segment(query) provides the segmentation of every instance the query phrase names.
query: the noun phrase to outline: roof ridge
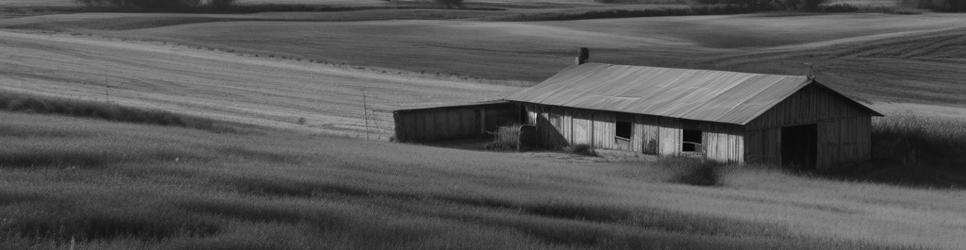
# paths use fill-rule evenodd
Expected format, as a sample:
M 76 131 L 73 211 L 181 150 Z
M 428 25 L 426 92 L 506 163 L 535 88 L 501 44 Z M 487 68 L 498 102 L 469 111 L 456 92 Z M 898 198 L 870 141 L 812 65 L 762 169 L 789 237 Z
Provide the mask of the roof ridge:
M 693 71 L 716 72 L 736 73 L 741 74 L 757 75 L 778 76 L 799 77 L 804 78 L 808 78 L 808 75 L 785 74 L 761 73 L 747 72 L 728 70 L 704 69 L 694 68 L 680 68 L 668 67 L 650 66 L 638 65 L 616 64 L 593 62 L 590 62 L 579 65 L 569 66 L 568 68 L 576 66 L 579 66 L 591 64 L 595 64 L 609 66 L 623 66 L 637 68 L 643 68 L 666 69 L 678 70 Z

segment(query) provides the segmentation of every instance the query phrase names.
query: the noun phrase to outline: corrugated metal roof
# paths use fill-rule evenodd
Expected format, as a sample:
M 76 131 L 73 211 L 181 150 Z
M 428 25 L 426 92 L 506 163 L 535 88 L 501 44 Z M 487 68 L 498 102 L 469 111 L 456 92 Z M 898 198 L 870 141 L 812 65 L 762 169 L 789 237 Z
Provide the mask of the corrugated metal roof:
M 401 112 L 416 111 L 432 109 L 457 108 L 463 107 L 480 106 L 492 105 L 505 104 L 512 103 L 508 101 L 503 99 L 499 99 L 493 100 L 462 103 L 449 104 L 439 105 L 427 105 L 410 108 L 407 108 L 394 110 L 394 112 Z
M 507 100 L 559 106 L 642 114 L 744 125 L 808 84 L 818 84 L 805 76 L 775 75 L 720 71 L 683 69 L 587 63 L 569 67 L 541 83 L 509 96 Z M 874 114 L 878 113 L 856 102 Z

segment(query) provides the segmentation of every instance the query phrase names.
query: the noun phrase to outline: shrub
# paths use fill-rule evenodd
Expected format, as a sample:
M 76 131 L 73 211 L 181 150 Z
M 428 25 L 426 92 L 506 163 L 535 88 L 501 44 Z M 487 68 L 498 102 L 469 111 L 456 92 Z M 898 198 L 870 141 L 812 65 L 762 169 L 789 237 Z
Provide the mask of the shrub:
M 232 7 L 234 4 L 235 0 L 211 0 L 209 4 L 210 4 L 210 7 L 217 9 L 226 9 Z
M 849 4 L 835 4 L 831 5 L 821 6 L 820 9 L 821 12 L 855 12 L 859 10 L 859 8 Z
M 598 156 L 597 152 L 589 145 L 585 144 L 575 144 L 573 145 L 567 146 L 563 148 L 563 151 L 569 153 L 578 155 L 589 156 Z
M 498 141 L 494 140 L 496 141 L 489 142 L 483 145 L 484 149 L 488 150 L 499 151 L 516 151 L 517 149 L 517 143 L 509 141 Z
M 705 159 L 684 157 L 663 157 L 658 161 L 658 165 L 667 168 L 672 171 L 669 182 L 701 186 L 713 186 L 719 184 L 719 177 L 718 168 L 723 167 L 723 164 Z
M 211 0 L 207 1 L 197 0 L 74 0 L 82 5 L 90 7 L 107 7 L 156 10 L 184 10 L 205 7 L 210 7 L 216 9 L 226 9 L 232 7 L 236 0 Z
M 463 0 L 434 0 L 434 1 L 437 5 L 442 6 L 448 8 L 462 8 L 463 6 Z

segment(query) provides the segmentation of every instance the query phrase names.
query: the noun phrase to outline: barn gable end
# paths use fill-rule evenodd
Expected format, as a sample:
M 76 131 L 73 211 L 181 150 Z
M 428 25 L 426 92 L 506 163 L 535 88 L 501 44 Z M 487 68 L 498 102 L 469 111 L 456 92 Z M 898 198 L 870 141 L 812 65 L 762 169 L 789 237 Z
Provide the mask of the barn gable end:
M 871 116 L 880 116 L 882 115 L 819 83 L 815 82 L 804 87 L 761 114 L 745 126 L 747 140 L 745 140 L 745 157 L 749 162 L 779 165 L 786 163 L 788 159 L 783 159 L 782 144 L 782 129 L 785 128 L 788 136 L 788 128 L 815 125 L 815 144 L 804 150 L 814 150 L 815 156 L 814 168 L 828 169 L 841 164 L 868 160 L 870 156 Z

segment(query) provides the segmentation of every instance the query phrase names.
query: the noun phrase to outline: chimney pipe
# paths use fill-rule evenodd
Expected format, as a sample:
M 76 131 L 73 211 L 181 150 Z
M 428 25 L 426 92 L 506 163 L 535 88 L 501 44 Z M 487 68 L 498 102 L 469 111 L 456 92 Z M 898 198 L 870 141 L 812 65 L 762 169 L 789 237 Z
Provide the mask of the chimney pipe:
M 589 49 L 585 47 L 581 47 L 578 51 L 578 55 L 576 59 L 576 64 L 579 65 L 586 63 L 589 59 Z

